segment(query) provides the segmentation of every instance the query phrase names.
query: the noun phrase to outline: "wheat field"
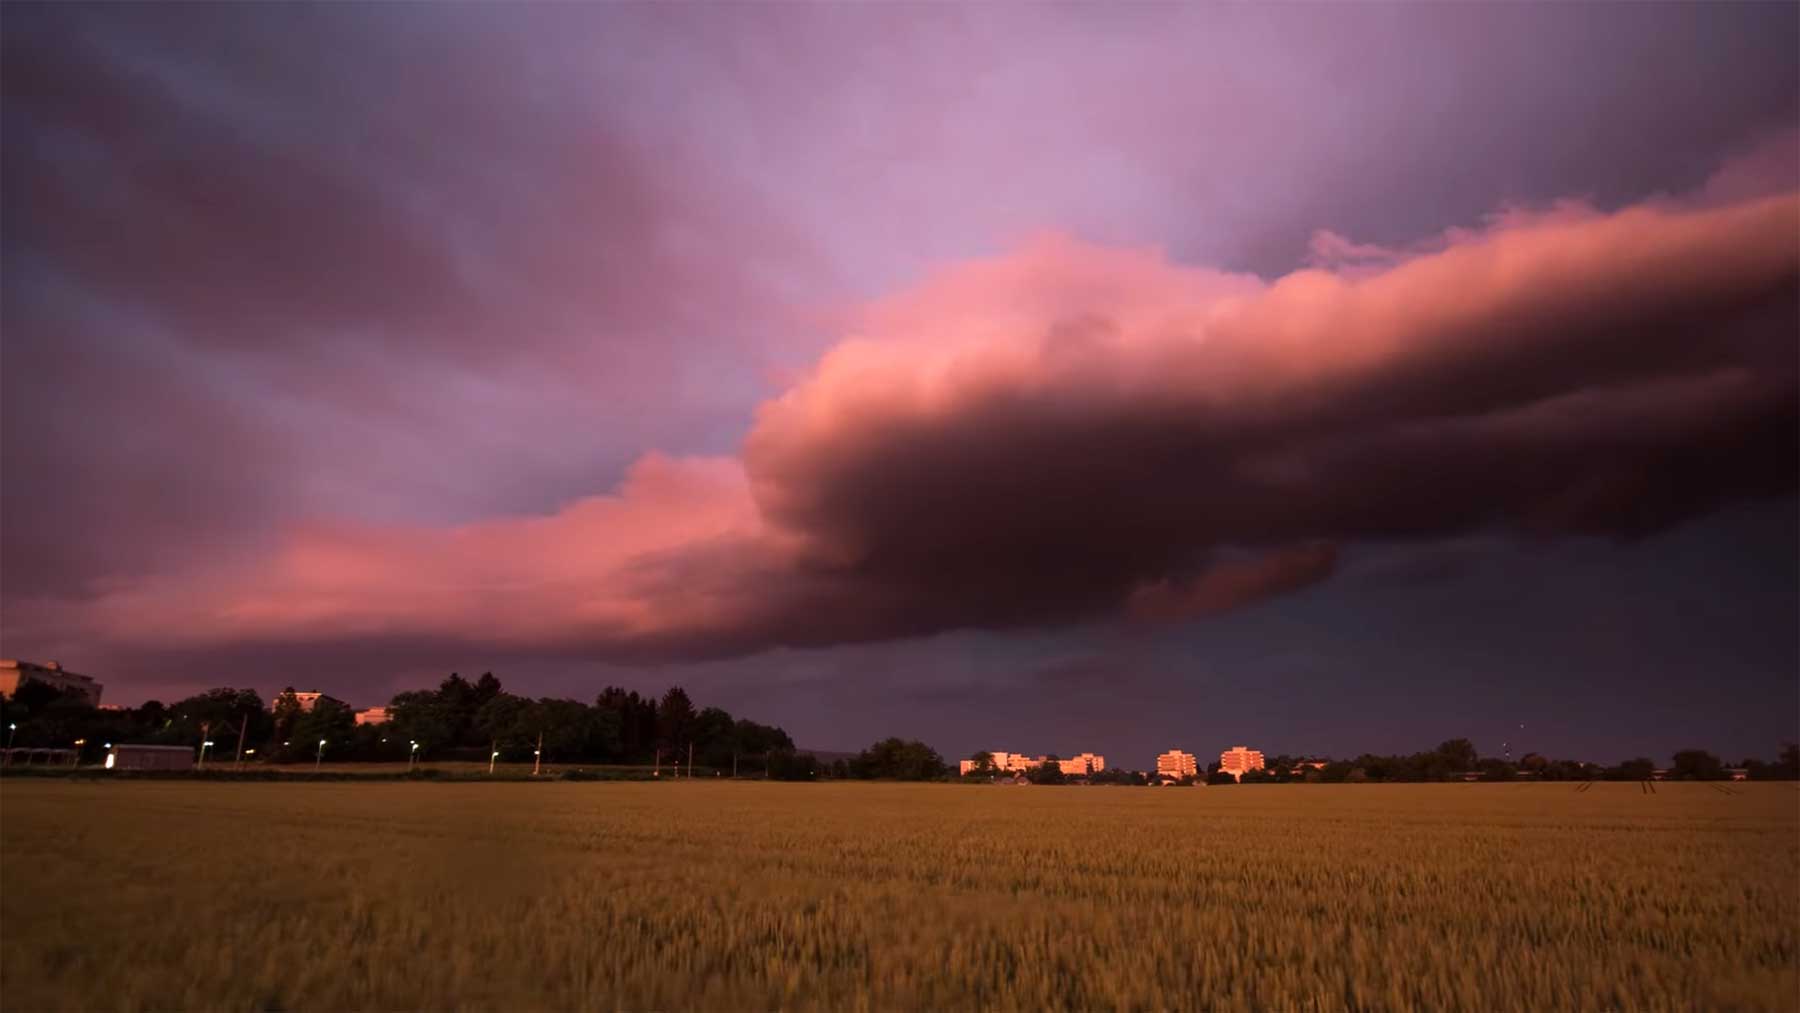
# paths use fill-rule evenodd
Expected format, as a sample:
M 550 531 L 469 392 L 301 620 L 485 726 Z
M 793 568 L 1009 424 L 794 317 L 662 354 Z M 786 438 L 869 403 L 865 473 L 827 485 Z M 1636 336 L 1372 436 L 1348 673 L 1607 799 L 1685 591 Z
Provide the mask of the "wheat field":
M 0 786 L 0 988 L 7 1009 L 775 1009 L 1166 1008 L 1793 1009 L 1800 985 L 1800 794 L 1792 784 L 1593 785 L 1282 785 L 1179 789 L 748 783 L 346 784 L 13 781 Z

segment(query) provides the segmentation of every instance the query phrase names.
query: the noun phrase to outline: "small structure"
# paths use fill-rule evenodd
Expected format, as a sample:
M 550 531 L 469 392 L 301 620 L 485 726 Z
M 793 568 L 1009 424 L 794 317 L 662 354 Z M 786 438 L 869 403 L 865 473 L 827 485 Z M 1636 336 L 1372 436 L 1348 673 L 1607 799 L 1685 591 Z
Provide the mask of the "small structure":
M 75 749 L 32 747 L 17 747 L 0 750 L 4 766 L 76 766 L 79 760 L 79 751 Z
M 1729 767 L 1724 769 L 1726 773 L 1731 781 L 1747 781 L 1749 772 L 1747 767 Z
M 193 747 L 140 744 L 121 744 L 111 747 L 104 761 L 105 768 L 111 770 L 188 770 L 194 766 L 195 754 Z

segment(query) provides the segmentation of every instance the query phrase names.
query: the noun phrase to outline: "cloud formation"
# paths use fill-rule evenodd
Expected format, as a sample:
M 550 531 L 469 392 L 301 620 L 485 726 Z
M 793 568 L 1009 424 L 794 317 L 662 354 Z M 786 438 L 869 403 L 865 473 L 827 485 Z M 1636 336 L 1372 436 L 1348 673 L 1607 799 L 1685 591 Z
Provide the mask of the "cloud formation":
M 1367 254 L 1340 270 L 1308 269 L 1273 280 L 1176 264 L 1156 250 L 1103 248 L 1048 234 L 1002 256 L 942 269 L 912 290 L 880 301 L 792 388 L 761 406 L 740 458 L 642 458 L 617 492 L 581 499 L 552 514 L 452 526 L 313 523 L 290 528 L 277 549 L 217 565 L 121 582 L 78 610 L 50 601 L 26 604 L 25 623 L 133 642 L 187 644 L 428 637 L 583 651 L 614 658 L 725 656 L 771 647 L 879 640 L 964 628 L 1046 627 L 1111 617 L 1184 619 L 1302 587 L 1330 575 L 1338 543 L 1490 534 L 1636 536 L 1735 501 L 1794 490 L 1800 401 L 1794 323 L 1800 310 L 1800 191 L 1689 205 L 1663 200 L 1607 212 L 1571 203 L 1541 214 L 1510 213 L 1372 269 Z

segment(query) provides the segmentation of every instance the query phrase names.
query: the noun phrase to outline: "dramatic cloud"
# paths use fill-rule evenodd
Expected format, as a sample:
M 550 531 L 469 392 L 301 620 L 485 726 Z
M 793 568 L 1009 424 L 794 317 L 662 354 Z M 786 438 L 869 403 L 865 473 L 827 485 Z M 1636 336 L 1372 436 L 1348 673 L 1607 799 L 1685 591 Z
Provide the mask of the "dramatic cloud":
M 1386 267 L 1304 270 L 1273 281 L 1174 264 L 1155 250 L 1108 249 L 1047 235 L 1008 255 L 942 270 L 914 290 L 882 301 L 792 389 L 761 407 L 740 459 L 644 458 L 616 494 L 583 499 L 551 515 L 454 526 L 310 524 L 289 530 L 279 550 L 234 564 L 122 583 L 76 613 L 50 604 L 28 615 L 49 629 L 80 624 L 114 638 L 151 643 L 433 637 L 589 651 L 610 658 L 728 655 L 770 647 L 875 640 L 955 629 L 1050 626 L 1115 616 L 1171 619 L 1218 611 L 1328 577 L 1338 543 L 1506 533 L 1636 536 L 1730 502 L 1794 489 L 1799 410 L 1794 323 L 1800 300 L 1800 193 L 1788 192 L 1702 207 L 1660 201 L 1608 213 L 1577 205 L 1499 216 L 1487 230 L 1452 233 Z

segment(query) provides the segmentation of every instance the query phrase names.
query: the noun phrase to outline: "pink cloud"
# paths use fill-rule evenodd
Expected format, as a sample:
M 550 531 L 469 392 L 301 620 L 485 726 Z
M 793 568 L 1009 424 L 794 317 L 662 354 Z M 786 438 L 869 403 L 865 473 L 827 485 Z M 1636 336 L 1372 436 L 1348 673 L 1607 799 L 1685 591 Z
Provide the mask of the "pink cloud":
M 1327 578 L 1339 541 L 1519 530 L 1631 535 L 1739 498 L 1793 489 L 1797 382 L 1793 325 L 1800 272 L 1800 193 L 1689 207 L 1663 202 L 1604 213 L 1576 204 L 1505 216 L 1369 272 L 1375 253 L 1334 238 L 1329 246 L 1362 266 L 1303 270 L 1273 281 L 1176 264 L 1154 249 L 1107 249 L 1048 234 L 1007 255 L 941 269 L 912 290 L 874 303 L 802 379 L 760 408 L 740 459 L 643 457 L 617 491 L 578 500 L 553 513 L 445 528 L 315 523 L 290 531 L 278 550 L 236 564 L 121 583 L 90 604 L 25 602 L 22 625 L 129 642 L 173 644 L 427 635 L 644 656 L 742 653 L 776 645 L 883 639 L 967 627 L 1045 626 L 1115 615 L 1179 617 L 1233 606 Z

